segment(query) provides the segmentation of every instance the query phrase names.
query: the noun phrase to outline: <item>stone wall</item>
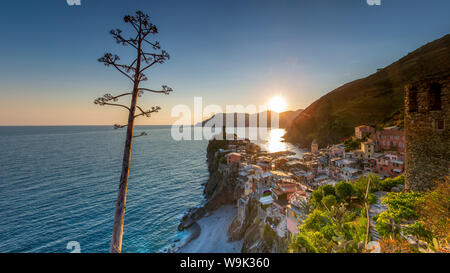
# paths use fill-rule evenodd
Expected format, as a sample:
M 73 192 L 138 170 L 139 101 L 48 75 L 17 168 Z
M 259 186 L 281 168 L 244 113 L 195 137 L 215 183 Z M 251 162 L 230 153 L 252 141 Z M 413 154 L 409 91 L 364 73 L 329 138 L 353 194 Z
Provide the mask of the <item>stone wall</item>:
M 424 191 L 433 188 L 434 183 L 442 179 L 450 173 L 450 113 L 449 109 L 450 97 L 450 75 L 443 78 L 425 80 L 406 85 L 405 88 L 405 125 L 406 147 L 405 159 L 406 163 L 406 169 L 405 176 L 407 189 L 415 191 Z

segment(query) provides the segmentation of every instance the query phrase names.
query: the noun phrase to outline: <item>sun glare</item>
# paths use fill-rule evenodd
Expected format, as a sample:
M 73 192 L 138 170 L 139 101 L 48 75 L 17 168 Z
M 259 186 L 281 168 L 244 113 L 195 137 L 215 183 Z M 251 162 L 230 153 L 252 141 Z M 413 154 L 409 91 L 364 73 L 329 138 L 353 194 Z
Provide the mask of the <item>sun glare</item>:
M 287 103 L 286 103 L 285 99 L 280 96 L 276 96 L 269 100 L 268 105 L 268 109 L 275 112 L 279 113 L 285 111 L 287 107 Z

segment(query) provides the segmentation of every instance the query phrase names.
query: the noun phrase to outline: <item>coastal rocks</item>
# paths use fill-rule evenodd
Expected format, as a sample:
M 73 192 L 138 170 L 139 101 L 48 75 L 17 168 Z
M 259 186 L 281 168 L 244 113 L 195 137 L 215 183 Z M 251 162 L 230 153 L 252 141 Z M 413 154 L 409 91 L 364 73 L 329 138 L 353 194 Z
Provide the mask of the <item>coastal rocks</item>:
M 207 159 L 210 176 L 204 187 L 204 194 L 206 202 L 202 207 L 190 209 L 182 218 L 178 228 L 181 231 L 189 227 L 207 213 L 216 209 L 223 205 L 231 204 L 235 204 L 237 200 L 242 193 L 243 188 L 238 185 L 236 179 L 239 166 L 238 164 L 228 165 L 222 163 L 216 155 L 217 150 L 222 147 L 228 141 L 211 140 L 208 145 L 207 152 Z
M 245 232 L 243 236 L 243 244 L 241 252 L 244 253 L 269 253 L 269 249 L 267 248 L 262 235 L 263 224 L 262 222 L 257 220 L 255 217 L 249 227 L 245 230 Z
M 178 230 L 181 231 L 192 226 L 192 225 L 196 223 L 196 221 L 200 219 L 207 211 L 207 210 L 204 206 L 202 207 L 196 208 L 192 208 L 187 211 L 187 212 L 182 218 L 178 227 Z
M 279 237 L 273 233 L 273 235 L 266 235 L 264 231 L 265 226 L 267 226 L 265 223 L 257 218 L 254 218 L 252 223 L 246 230 L 243 237 L 243 243 L 241 251 L 243 253 L 283 253 L 287 252 L 287 248 L 285 240 Z
M 247 206 L 244 212 L 244 216 L 242 221 L 240 217 L 236 216 L 233 221 L 230 225 L 227 233 L 231 240 L 242 240 L 245 235 L 247 231 L 254 223 L 254 221 L 257 216 L 257 202 L 254 198 L 250 198 Z
M 242 240 L 242 246 L 241 253 L 271 253 L 286 252 L 286 248 L 284 240 L 279 238 L 273 231 L 273 236 L 264 236 L 264 231 L 265 223 L 258 218 L 258 202 L 256 198 L 250 197 L 245 211 L 244 217 L 241 218 L 237 216 L 230 225 L 227 233 L 231 240 Z

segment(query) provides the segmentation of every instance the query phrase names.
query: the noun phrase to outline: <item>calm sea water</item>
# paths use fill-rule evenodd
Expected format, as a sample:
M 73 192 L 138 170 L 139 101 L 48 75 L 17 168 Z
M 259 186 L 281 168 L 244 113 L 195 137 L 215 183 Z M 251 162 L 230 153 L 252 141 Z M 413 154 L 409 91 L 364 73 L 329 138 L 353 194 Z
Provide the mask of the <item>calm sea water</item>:
M 112 228 L 113 216 L 120 174 L 125 136 L 125 130 L 115 130 L 108 126 L 77 126 L 61 127 L 0 127 L 0 218 L 3 222 L 0 226 L 0 252 L 70 252 L 66 245 L 72 241 L 79 242 L 82 252 L 108 252 Z M 177 226 L 181 217 L 187 209 L 201 205 L 204 201 L 202 193 L 202 185 L 208 178 L 206 159 L 207 140 L 185 141 L 173 141 L 169 126 L 136 126 L 135 135 L 145 130 L 150 135 L 134 139 L 126 209 L 122 252 L 159 252 L 178 239 L 183 240 L 189 235 L 185 232 L 177 232 Z M 274 129 L 258 144 L 270 152 L 289 150 L 296 152 L 300 156 L 302 152 L 289 143 L 284 143 L 282 137 L 285 131 L 281 129 Z
M 110 127 L 0 127 L 0 218 L 3 222 L 0 226 L 0 252 L 70 252 L 66 247 L 69 241 L 80 242 L 81 252 L 108 252 L 109 247 L 115 203 L 120 174 L 124 140 L 125 135 L 123 130 L 114 130 Z M 136 127 L 136 134 L 144 130 L 150 133 L 148 136 L 135 139 L 134 143 L 125 217 L 123 252 L 155 252 L 160 250 L 170 242 L 185 235 L 176 231 L 180 217 L 186 209 L 197 206 L 203 202 L 201 184 L 208 179 L 207 166 L 205 162 L 207 141 L 174 141 L 170 136 L 170 127 Z

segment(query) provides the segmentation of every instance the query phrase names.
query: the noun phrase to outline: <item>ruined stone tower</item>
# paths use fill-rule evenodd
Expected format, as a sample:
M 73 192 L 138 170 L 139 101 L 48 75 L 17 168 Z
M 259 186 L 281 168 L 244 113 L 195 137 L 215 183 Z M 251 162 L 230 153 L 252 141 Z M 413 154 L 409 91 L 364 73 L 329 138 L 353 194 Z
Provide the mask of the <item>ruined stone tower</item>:
M 442 78 L 425 80 L 406 85 L 405 88 L 405 110 L 406 164 L 405 176 L 407 189 L 415 191 L 423 191 L 431 189 L 436 181 L 442 179 L 446 176 L 450 175 L 450 88 L 450 75 Z

